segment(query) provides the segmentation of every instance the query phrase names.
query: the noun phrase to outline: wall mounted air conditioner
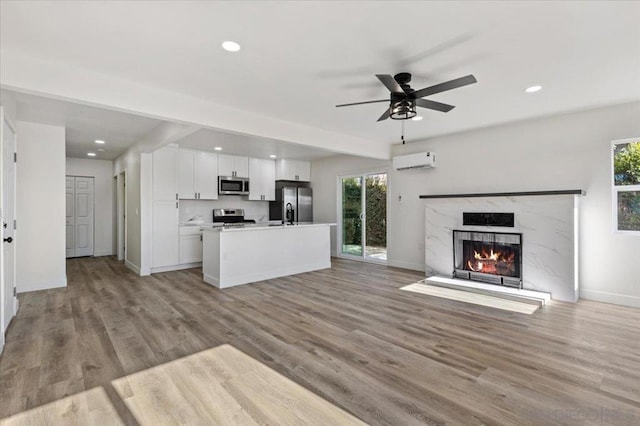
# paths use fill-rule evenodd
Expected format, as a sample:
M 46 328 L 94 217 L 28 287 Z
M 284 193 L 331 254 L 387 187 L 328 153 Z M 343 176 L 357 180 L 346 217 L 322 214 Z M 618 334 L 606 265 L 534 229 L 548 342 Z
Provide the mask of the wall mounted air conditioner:
M 393 157 L 393 166 L 395 170 L 422 169 L 432 168 L 436 166 L 435 160 L 435 154 L 432 152 L 421 152 L 419 153 L 411 154 Z

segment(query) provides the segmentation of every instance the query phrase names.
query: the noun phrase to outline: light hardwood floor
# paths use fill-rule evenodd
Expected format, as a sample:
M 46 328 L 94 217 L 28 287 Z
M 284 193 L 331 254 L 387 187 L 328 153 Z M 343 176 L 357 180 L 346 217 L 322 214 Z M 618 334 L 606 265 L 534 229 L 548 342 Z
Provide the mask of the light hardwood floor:
M 217 424 L 344 424 L 362 421 L 372 424 L 494 424 L 517 425 L 562 424 L 640 424 L 640 310 L 586 301 L 573 304 L 554 302 L 528 315 L 398 290 L 424 277 L 417 272 L 335 259 L 331 269 L 222 290 L 204 284 L 198 270 L 178 271 L 139 278 L 111 257 L 68 260 L 68 288 L 20 295 L 21 309 L 8 330 L 6 348 L 0 360 L 0 415 L 4 424 Z

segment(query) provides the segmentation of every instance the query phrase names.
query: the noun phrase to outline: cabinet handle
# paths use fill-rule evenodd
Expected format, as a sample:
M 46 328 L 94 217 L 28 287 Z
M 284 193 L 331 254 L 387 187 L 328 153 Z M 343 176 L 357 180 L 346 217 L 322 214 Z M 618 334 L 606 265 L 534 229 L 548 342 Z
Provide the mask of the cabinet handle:
M 176 200 L 180 199 L 178 197 L 178 193 L 176 193 Z
M 203 237 L 204 236 L 200 235 L 200 241 L 203 241 Z
M 176 208 L 178 208 L 178 202 L 176 202 Z

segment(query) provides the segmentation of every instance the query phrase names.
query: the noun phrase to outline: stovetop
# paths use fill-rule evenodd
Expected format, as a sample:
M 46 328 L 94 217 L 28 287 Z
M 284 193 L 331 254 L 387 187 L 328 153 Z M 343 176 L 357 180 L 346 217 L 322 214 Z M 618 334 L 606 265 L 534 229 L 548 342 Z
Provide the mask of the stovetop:
M 222 222 L 226 226 L 237 226 L 239 227 L 245 224 L 252 224 L 256 223 L 255 220 L 247 219 L 244 218 L 244 209 L 213 209 L 213 222 L 218 223 Z

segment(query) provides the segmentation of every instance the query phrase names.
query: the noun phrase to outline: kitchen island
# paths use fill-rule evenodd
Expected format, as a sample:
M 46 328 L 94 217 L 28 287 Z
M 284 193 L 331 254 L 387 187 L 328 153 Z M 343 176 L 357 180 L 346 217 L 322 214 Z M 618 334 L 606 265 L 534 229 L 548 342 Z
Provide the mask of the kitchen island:
M 203 271 L 204 281 L 219 288 L 223 288 L 328 268 L 330 267 L 330 226 L 336 226 L 330 223 L 309 223 L 309 224 L 249 226 L 241 227 L 228 227 L 205 228 L 203 234 Z

